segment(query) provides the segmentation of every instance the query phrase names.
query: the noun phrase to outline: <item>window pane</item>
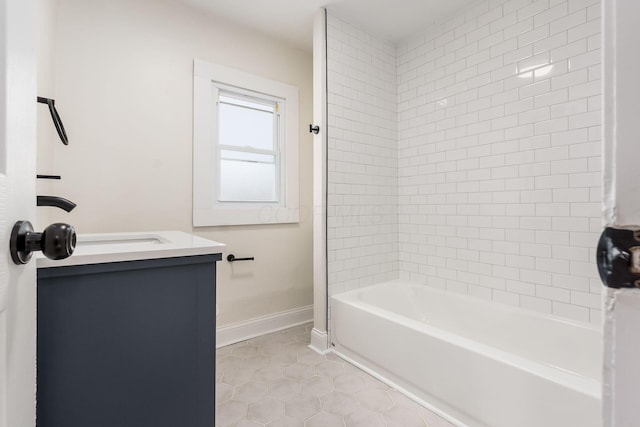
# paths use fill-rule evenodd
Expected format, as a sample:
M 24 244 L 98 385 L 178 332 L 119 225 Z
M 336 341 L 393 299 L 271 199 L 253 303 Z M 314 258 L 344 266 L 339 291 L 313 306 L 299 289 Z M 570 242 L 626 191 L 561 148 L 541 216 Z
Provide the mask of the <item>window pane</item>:
M 220 189 L 220 201 L 246 201 L 277 202 L 276 179 L 276 172 L 275 163 L 261 163 L 231 160 L 221 160 L 220 165 L 220 176 L 221 180 Z
M 260 154 L 248 152 L 228 150 L 221 150 L 221 160 L 242 160 L 251 162 L 270 163 L 274 163 L 275 156 L 266 154 Z
M 219 104 L 219 118 L 218 122 L 219 128 L 219 144 L 224 145 L 243 147 L 251 147 L 256 149 L 269 150 L 274 150 L 274 111 L 264 111 L 264 106 L 259 104 L 255 105 L 261 109 L 255 109 L 250 107 L 228 104 L 221 102 Z
M 264 99 L 260 99 L 249 96 L 243 96 L 238 94 L 230 95 L 225 94 L 222 90 L 219 93 L 219 100 L 223 103 L 230 104 L 252 108 L 269 112 L 274 112 L 276 103 L 272 101 Z

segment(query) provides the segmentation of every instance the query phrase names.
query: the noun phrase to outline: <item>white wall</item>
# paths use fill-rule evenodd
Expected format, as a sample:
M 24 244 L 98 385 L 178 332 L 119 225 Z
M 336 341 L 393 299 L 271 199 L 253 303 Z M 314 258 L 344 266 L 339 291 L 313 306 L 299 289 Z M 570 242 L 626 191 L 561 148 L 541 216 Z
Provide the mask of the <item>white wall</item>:
M 329 124 L 350 157 L 329 170 L 330 209 L 348 209 L 364 200 L 367 188 L 352 180 L 372 171 L 371 148 L 362 146 L 364 128 L 385 139 L 385 154 L 391 165 L 397 156 L 399 219 L 399 252 L 391 244 L 384 265 L 398 265 L 400 277 L 420 283 L 587 322 L 600 323 L 601 286 L 593 259 L 600 226 L 601 139 L 600 134 L 600 5 L 598 0 L 481 0 L 395 47 L 385 44 L 389 57 L 397 56 L 397 124 L 380 121 L 382 130 L 361 125 L 362 118 L 379 111 L 365 102 L 355 103 L 351 99 L 374 99 L 367 71 L 391 84 L 395 73 L 372 64 L 362 70 L 353 67 L 372 55 L 364 49 L 373 39 L 334 18 L 341 25 L 329 27 L 329 40 L 342 49 L 329 49 L 329 63 L 339 63 L 329 84 L 329 92 L 348 93 L 349 97 L 333 97 L 340 105 Z M 348 228 L 336 227 L 328 242 L 341 266 L 330 279 L 329 289 L 344 289 L 362 279 L 353 272 L 367 243 L 379 238 L 379 230 L 360 223 L 363 233 L 352 236 Z M 388 178 L 377 172 L 391 195 L 394 177 L 391 167 Z M 397 136 L 386 133 L 397 125 Z M 395 194 L 385 201 L 393 206 Z M 393 241 L 392 235 L 385 234 L 386 241 Z
M 391 43 L 381 41 L 357 29 L 329 13 L 327 35 L 328 99 L 328 290 L 330 295 L 374 283 L 398 277 L 398 210 L 396 88 L 395 48 Z
M 228 244 L 228 252 L 240 256 L 255 256 L 255 262 L 236 263 L 220 262 L 218 276 L 219 326 L 312 304 L 312 141 L 306 128 L 312 117 L 312 55 L 175 2 L 163 0 L 60 0 L 57 14 L 55 56 L 54 76 L 56 104 L 69 134 L 70 145 L 66 148 L 52 137 L 52 143 L 40 147 L 40 164 L 51 158 L 52 168 L 46 172 L 61 174 L 64 180 L 53 184 L 52 194 L 67 197 L 79 205 L 70 215 L 52 208 L 41 208 L 40 226 L 58 219 L 75 225 L 79 233 L 174 229 L 189 232 Z M 192 70 L 194 57 L 217 63 L 297 86 L 300 91 L 300 179 L 301 223 L 292 225 L 192 228 Z
M 54 98 L 55 90 L 55 26 L 58 0 L 37 0 L 36 4 L 37 32 L 37 84 L 38 96 L 49 98 Z M 62 144 L 55 130 L 47 105 L 38 103 L 37 110 L 37 141 L 38 153 L 51 153 L 51 144 Z M 37 162 L 37 174 L 52 174 L 53 164 L 53 155 L 38 155 Z M 45 180 L 38 180 L 37 185 L 38 194 L 49 194 L 54 190 L 53 181 Z

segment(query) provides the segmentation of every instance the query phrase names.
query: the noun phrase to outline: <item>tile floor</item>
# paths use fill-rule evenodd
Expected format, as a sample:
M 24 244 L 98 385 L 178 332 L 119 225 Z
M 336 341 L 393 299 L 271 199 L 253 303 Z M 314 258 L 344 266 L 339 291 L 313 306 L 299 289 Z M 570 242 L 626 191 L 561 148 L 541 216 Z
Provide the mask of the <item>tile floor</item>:
M 311 325 L 303 325 L 218 349 L 217 353 L 216 392 L 216 427 L 361 427 L 451 427 L 452 425 L 361 370 L 333 355 L 320 355 L 308 348 Z

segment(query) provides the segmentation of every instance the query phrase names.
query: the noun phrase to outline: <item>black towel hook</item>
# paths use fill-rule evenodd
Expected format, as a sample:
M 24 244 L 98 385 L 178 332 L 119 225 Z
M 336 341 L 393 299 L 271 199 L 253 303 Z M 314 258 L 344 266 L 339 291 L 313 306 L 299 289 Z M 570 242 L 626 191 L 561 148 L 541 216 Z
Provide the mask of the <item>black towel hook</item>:
M 68 138 L 62 122 L 55 106 L 55 100 L 53 99 L 41 97 L 37 97 L 37 102 L 40 103 L 47 104 L 56 130 L 64 145 L 68 145 Z

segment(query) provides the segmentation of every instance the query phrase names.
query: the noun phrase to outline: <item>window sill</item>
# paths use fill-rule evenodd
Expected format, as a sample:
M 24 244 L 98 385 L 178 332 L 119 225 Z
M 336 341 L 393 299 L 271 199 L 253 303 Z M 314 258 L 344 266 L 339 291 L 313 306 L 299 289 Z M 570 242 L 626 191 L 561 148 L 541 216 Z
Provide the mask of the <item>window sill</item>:
M 261 208 L 251 209 L 234 209 L 230 208 L 224 209 L 195 209 L 193 215 L 193 227 L 223 226 L 254 225 L 299 223 L 299 209 L 295 208 L 277 207 L 266 206 Z

